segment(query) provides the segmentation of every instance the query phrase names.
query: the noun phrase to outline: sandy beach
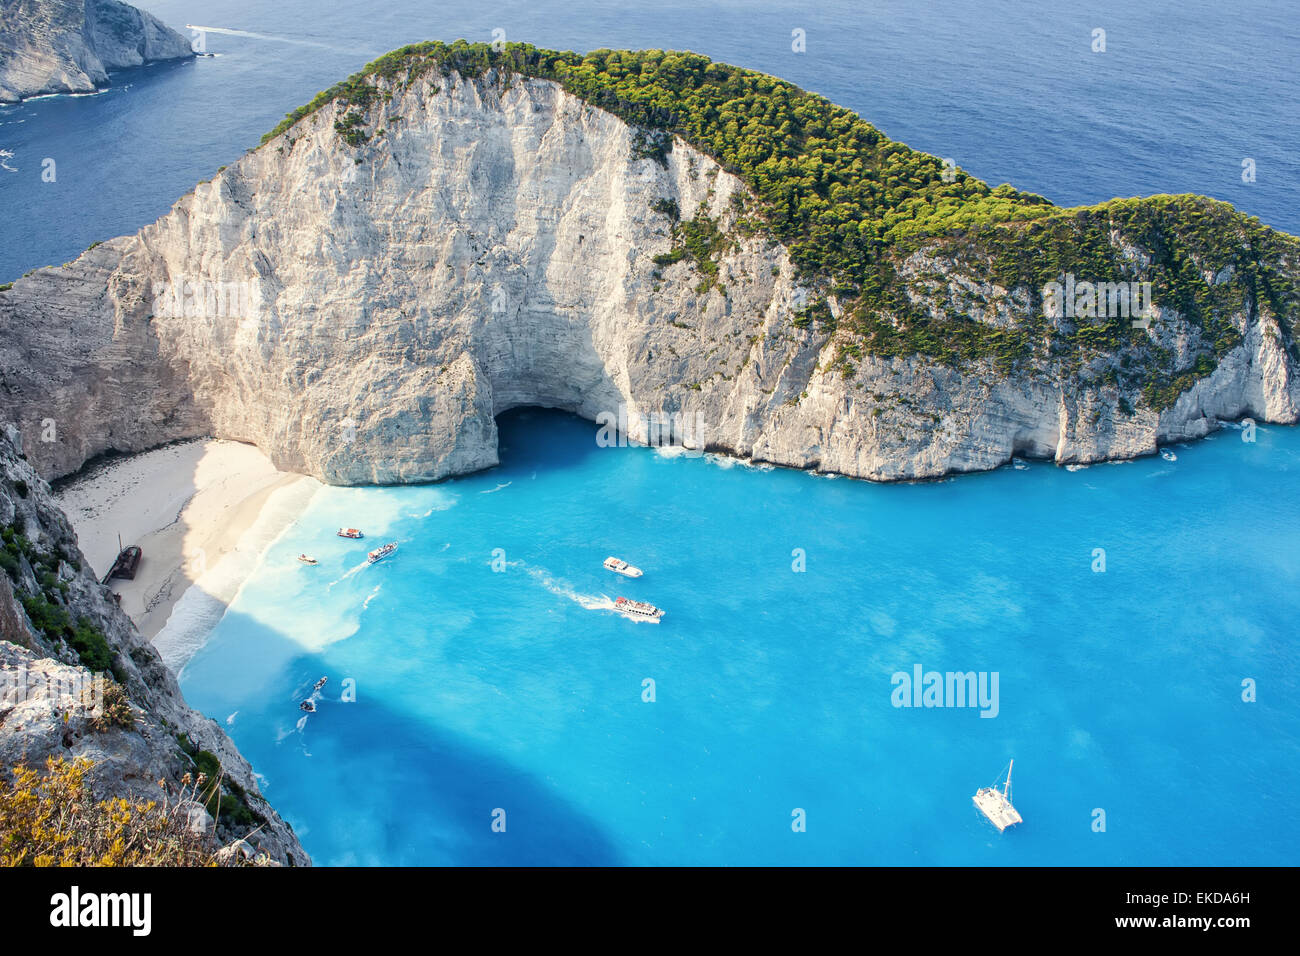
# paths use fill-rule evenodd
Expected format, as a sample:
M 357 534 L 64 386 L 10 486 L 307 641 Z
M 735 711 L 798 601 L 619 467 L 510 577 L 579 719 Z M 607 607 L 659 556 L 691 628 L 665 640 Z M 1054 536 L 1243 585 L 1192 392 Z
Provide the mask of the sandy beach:
M 102 462 L 58 487 L 56 497 L 75 528 L 83 554 L 100 577 L 109 571 L 121 543 L 140 545 L 143 557 L 134 580 L 113 579 L 109 587 L 121 596 L 121 605 L 146 637 L 153 639 L 169 665 L 178 671 L 220 617 L 268 545 L 296 519 L 320 485 L 313 479 L 277 470 L 256 447 L 232 441 L 199 439 Z

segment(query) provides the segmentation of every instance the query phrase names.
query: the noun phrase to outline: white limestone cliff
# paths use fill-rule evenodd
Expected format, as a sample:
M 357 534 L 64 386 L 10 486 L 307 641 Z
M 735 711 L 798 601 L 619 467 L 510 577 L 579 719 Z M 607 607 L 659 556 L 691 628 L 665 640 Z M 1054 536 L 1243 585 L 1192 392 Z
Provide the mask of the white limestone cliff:
M 0 294 L 0 420 L 16 420 L 30 437 L 28 455 L 45 477 L 64 475 L 103 451 L 138 451 L 180 437 L 211 435 L 256 443 L 280 467 L 336 483 L 424 482 L 487 467 L 497 462 L 495 415 L 519 405 L 556 406 L 593 420 L 625 412 L 633 439 L 645 440 L 652 415 L 686 422 L 686 443 L 775 463 L 875 479 L 912 479 L 996 467 L 1016 453 L 1070 463 L 1150 454 L 1163 442 L 1202 435 L 1225 417 L 1295 423 L 1300 394 L 1295 365 L 1266 309 L 1245 302 L 1233 321 L 1243 338 L 1211 374 L 1159 414 L 1051 366 L 1012 376 L 978 361 L 957 369 L 916 358 L 861 357 L 847 375 L 840 359 L 849 334 L 794 324 L 796 312 L 826 291 L 802 287 L 781 244 L 744 226 L 753 201 L 740 180 L 679 139 L 662 163 L 636 155 L 637 130 L 547 81 L 493 73 L 471 80 L 452 73 L 397 86 L 378 80 L 392 98 L 372 108 L 360 128 L 369 141 L 350 146 L 335 128 L 349 108 L 328 104 L 181 199 L 170 213 L 137 234 L 104 242 L 65 267 L 37 270 Z M 728 238 L 712 288 L 689 257 L 665 267 L 654 262 L 675 244 L 665 199 L 689 218 L 702 208 Z M 937 253 L 921 266 L 943 270 L 953 299 L 1002 303 L 980 311 L 980 321 L 1011 322 L 1015 299 Z M 1168 309 L 1145 334 L 1177 354 L 1193 333 Z

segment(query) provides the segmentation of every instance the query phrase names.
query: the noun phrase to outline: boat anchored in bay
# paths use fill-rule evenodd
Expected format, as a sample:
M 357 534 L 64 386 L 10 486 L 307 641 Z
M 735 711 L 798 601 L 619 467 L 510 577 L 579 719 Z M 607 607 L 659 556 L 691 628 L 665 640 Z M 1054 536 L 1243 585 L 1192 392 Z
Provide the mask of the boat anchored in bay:
M 337 532 L 337 536 L 352 539 L 360 539 L 364 538 L 364 534 L 359 529 L 353 528 L 340 528 Z
M 1010 793 L 1011 771 L 1014 764 L 1013 759 L 1008 768 L 1006 780 L 1001 791 L 996 786 L 979 789 L 973 798 L 974 804 L 1001 833 L 1008 827 L 1023 822 L 1022 818 L 1011 802 Z
M 616 557 L 610 556 L 605 559 L 603 566 L 607 569 L 616 573 L 632 578 L 641 577 L 643 573 L 640 569 Z

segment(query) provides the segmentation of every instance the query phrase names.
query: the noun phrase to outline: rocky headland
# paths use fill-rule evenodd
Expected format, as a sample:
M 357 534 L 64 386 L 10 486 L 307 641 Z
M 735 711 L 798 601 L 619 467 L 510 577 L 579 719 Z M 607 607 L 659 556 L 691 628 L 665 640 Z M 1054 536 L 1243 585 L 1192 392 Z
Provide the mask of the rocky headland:
M 32 462 L 45 478 L 66 475 L 103 451 L 138 451 L 178 438 L 213 435 L 257 444 L 279 468 L 342 484 L 432 481 L 496 463 L 496 415 L 518 405 L 545 405 L 597 420 L 621 417 L 631 438 L 655 441 L 656 422 L 673 422 L 685 443 L 765 462 L 874 479 L 916 479 L 997 467 L 1016 455 L 1080 464 L 1153 453 L 1161 443 L 1202 436 L 1226 418 L 1294 423 L 1300 397 L 1295 330 L 1300 243 L 1214 201 L 1193 196 L 1153 197 L 1067 211 L 1004 186 L 995 189 L 882 136 L 853 114 L 771 78 L 679 54 L 568 54 L 431 44 L 395 52 L 290 117 L 272 136 L 137 234 L 100 243 L 66 266 L 37 269 L 0 293 L 0 418 L 21 424 Z M 788 131 L 752 147 L 726 112 L 753 101 L 791 105 L 757 124 Z M 660 106 L 665 75 L 721 102 Z M 1070 301 L 1043 290 L 1055 281 Z
M 56 93 L 90 93 L 108 84 L 110 71 L 160 61 L 194 57 L 190 41 L 149 14 L 116 0 L 0 0 L 0 103 L 13 103 L 32 96 Z

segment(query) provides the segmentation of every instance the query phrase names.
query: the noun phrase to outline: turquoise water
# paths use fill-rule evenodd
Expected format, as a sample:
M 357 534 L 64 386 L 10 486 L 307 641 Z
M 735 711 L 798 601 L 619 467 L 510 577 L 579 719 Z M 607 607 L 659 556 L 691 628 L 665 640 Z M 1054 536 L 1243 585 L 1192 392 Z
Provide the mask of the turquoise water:
M 560 414 L 531 409 L 502 417 L 502 466 L 464 479 L 418 488 L 326 489 L 276 545 L 181 678 L 188 700 L 226 726 L 318 864 L 1293 864 L 1300 841 L 1300 717 L 1296 709 L 1300 432 L 1267 426 L 1248 444 L 1232 429 L 1163 458 L 1069 472 L 1044 463 L 936 483 L 885 486 L 637 448 L 597 448 L 594 425 Z M 977 708 L 895 708 L 892 674 L 923 670 L 998 672 L 998 716 L 984 719 Z M 1001 836 L 981 819 L 969 799 L 1015 758 L 1014 797 L 1026 824 Z M 631 622 L 607 608 L 620 593 L 665 607 L 662 623 Z M 601 569 L 610 553 L 646 569 L 634 582 Z M 329 676 L 316 713 L 304 718 L 297 705 L 320 675 Z M 365 550 L 389 539 L 401 544 L 392 559 L 364 567 Z M 341 523 L 363 527 L 368 539 L 351 543 L 332 535 Z M 1243 679 L 1256 681 L 1258 702 L 1241 701 Z M 1106 811 L 1106 832 L 1092 832 L 1095 808 Z M 806 812 L 806 833 L 792 831 L 794 809 Z M 494 810 L 505 810 L 505 833 L 492 832 Z M 345 678 L 355 682 L 355 702 L 341 701 Z M 1093 571 L 1095 548 L 1105 549 L 1105 572 Z M 304 550 L 321 560 L 314 568 L 294 560 Z M 644 679 L 654 679 L 654 702 L 643 701 Z
M 502 468 L 431 488 L 328 490 L 276 546 L 182 679 L 189 699 L 228 726 L 318 863 L 1293 863 L 1297 856 L 1297 476 L 1300 434 L 1264 428 L 1250 445 L 1232 431 L 1163 459 L 1068 472 L 1044 464 L 936 484 L 884 487 L 594 445 L 592 425 L 537 412 L 507 420 Z M 0 107 L 0 283 L 146 224 L 312 96 L 382 52 L 419 39 L 524 40 L 559 49 L 676 48 L 776 74 L 859 112 L 894 138 L 1067 205 L 1156 192 L 1205 192 L 1287 231 L 1299 232 L 1295 46 L 1300 33 L 1291 0 L 1179 0 L 945 4 L 710 0 L 392 3 L 228 0 L 144 0 L 142 5 L 177 27 L 190 22 L 254 35 L 208 34 L 209 59 L 121 72 L 106 93 Z M 999 716 L 984 720 L 975 709 L 893 708 L 891 675 L 922 669 L 999 673 Z M 1023 826 L 1001 838 L 976 816 L 968 798 L 1014 758 Z M 631 623 L 603 608 L 619 592 L 666 607 L 662 624 Z M 331 677 L 318 712 L 298 728 L 298 702 L 322 673 Z M 613 577 L 598 564 L 614 552 L 647 569 L 639 582 Z M 368 547 L 394 537 L 402 544 L 393 561 L 358 568 Z M 342 522 L 366 528 L 363 544 L 332 537 Z M 1258 681 L 1258 703 L 1240 701 L 1242 679 Z M 356 681 L 356 703 L 338 702 L 344 678 Z M 1107 52 L 1091 52 L 1094 28 L 1107 30 Z M 506 833 L 490 831 L 493 809 L 506 809 Z M 1258 161 L 1257 181 L 1241 180 L 1244 157 Z M 806 810 L 807 832 L 791 832 L 793 809 Z M 1106 833 L 1091 832 L 1094 808 L 1106 810 Z M 794 28 L 806 30 L 806 53 L 790 49 Z M 1092 572 L 1094 548 L 1106 549 L 1106 572 Z M 644 679 L 655 679 L 656 702 L 641 702 Z M 304 549 L 322 560 L 314 569 L 293 560 Z M 45 160 L 57 161 L 57 181 L 42 180 Z

